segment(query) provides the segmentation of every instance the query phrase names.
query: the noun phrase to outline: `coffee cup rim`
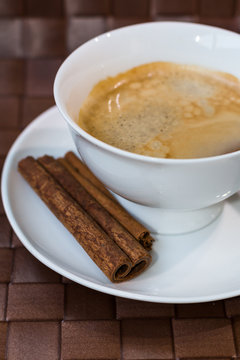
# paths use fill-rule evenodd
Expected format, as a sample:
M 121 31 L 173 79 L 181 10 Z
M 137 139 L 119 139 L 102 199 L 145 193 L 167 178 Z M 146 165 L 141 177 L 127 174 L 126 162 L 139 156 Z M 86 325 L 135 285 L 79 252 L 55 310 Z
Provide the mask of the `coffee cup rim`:
M 190 26 L 213 29 L 226 33 L 229 33 L 234 36 L 240 37 L 239 34 L 232 31 L 214 26 L 202 24 L 197 24 L 192 22 L 170 21 L 156 21 L 154 22 L 148 22 L 130 25 L 102 33 L 102 34 L 95 37 L 82 44 L 69 54 L 60 66 L 57 72 L 54 80 L 53 91 L 55 101 L 59 111 L 68 124 L 80 135 L 85 139 L 96 146 L 109 152 L 125 158 L 136 160 L 142 162 L 161 164 L 186 164 L 217 161 L 224 160 L 240 155 L 240 149 L 232 152 L 207 157 L 193 158 L 161 158 L 138 154 L 121 149 L 106 143 L 98 139 L 85 131 L 73 120 L 63 108 L 58 91 L 61 74 L 63 73 L 65 66 L 76 53 L 86 46 L 114 33 L 132 28 L 147 26 L 150 26 L 154 24 L 167 24 L 175 26 Z

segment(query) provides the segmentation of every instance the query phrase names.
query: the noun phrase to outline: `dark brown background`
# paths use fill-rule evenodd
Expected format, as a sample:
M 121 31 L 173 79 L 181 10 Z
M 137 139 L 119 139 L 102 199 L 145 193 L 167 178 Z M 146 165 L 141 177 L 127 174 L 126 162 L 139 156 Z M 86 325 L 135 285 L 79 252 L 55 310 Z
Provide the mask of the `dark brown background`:
M 146 303 L 117 298 L 96 292 L 73 283 L 50 270 L 40 263 L 28 253 L 12 231 L 0 204 L 0 359 L 36 360 L 75 359 L 186 359 L 227 359 L 240 357 L 240 297 L 211 303 L 188 305 L 175 305 Z M 90 38 L 108 30 L 133 23 L 162 20 L 190 21 L 214 25 L 240 32 L 240 0 L 108 0 L 0 0 L 0 160 L 1 168 L 10 145 L 23 128 L 38 114 L 54 104 L 52 93 L 53 80 L 58 67 L 69 52 Z

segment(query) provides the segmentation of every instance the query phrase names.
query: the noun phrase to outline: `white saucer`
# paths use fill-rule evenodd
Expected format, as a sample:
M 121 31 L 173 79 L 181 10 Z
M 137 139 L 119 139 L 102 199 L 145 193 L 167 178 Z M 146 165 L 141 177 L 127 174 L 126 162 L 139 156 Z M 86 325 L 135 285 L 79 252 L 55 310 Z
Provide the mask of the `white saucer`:
M 111 283 L 97 267 L 71 235 L 42 202 L 17 171 L 17 164 L 19 160 L 28 155 L 39 156 L 45 154 L 56 156 L 61 156 L 68 150 L 75 150 L 68 128 L 55 106 L 41 115 L 26 128 L 14 143 L 7 157 L 2 174 L 2 197 L 7 216 L 14 230 L 24 245 L 36 258 L 55 271 L 76 282 L 99 291 L 123 297 L 147 301 L 169 303 L 190 303 L 216 300 L 240 295 L 240 196 L 236 195 L 225 202 L 223 211 L 218 219 L 206 227 L 198 231 L 183 235 L 163 236 L 155 236 L 153 256 L 153 262 L 150 268 L 138 277 L 128 282 L 116 285 Z

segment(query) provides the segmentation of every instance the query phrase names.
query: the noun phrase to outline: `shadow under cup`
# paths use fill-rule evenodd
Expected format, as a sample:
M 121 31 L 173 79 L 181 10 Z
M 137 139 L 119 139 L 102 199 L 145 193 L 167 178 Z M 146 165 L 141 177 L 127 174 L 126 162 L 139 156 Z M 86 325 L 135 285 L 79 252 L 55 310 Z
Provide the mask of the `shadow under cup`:
M 156 22 L 125 27 L 102 35 L 89 41 L 75 50 L 62 64 L 56 76 L 54 87 L 54 95 L 57 106 L 68 124 L 78 151 L 84 161 L 97 177 L 111 190 L 117 194 L 120 202 L 153 232 L 168 234 L 177 234 L 191 231 L 201 228 L 214 220 L 222 210 L 222 202 L 240 189 L 240 151 L 212 157 L 196 159 L 166 159 L 154 158 L 127 152 L 104 143 L 88 134 L 76 124 L 81 105 L 95 84 L 101 80 L 142 64 L 157 61 L 163 61 L 204 66 L 210 68 L 230 73 L 240 78 L 240 35 L 219 28 L 196 24 L 176 22 Z

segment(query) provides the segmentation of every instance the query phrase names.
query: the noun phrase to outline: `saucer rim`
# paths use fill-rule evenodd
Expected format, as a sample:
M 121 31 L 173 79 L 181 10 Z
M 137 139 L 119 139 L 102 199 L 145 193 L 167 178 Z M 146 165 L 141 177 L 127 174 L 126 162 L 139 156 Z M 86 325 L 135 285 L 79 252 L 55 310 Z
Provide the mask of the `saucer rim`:
M 179 297 L 169 296 L 171 297 L 155 295 L 140 294 L 126 290 L 122 290 L 118 288 L 119 284 L 99 284 L 96 282 L 88 280 L 83 277 L 75 275 L 70 271 L 65 269 L 56 263 L 42 252 L 36 249 L 34 246 L 24 233 L 13 212 L 11 206 L 8 196 L 8 177 L 16 154 L 16 150 L 27 134 L 31 132 L 36 125 L 40 124 L 43 119 L 55 113 L 59 116 L 58 108 L 55 105 L 41 114 L 26 127 L 20 134 L 14 142 L 9 151 L 5 160 L 2 172 L 1 185 L 1 190 L 3 205 L 8 219 L 13 229 L 20 240 L 30 253 L 45 265 L 56 272 L 73 281 L 87 287 L 107 294 L 130 299 L 158 303 L 167 303 L 180 304 L 197 303 L 221 300 L 240 295 L 240 289 L 226 292 L 209 295 L 188 297 Z

